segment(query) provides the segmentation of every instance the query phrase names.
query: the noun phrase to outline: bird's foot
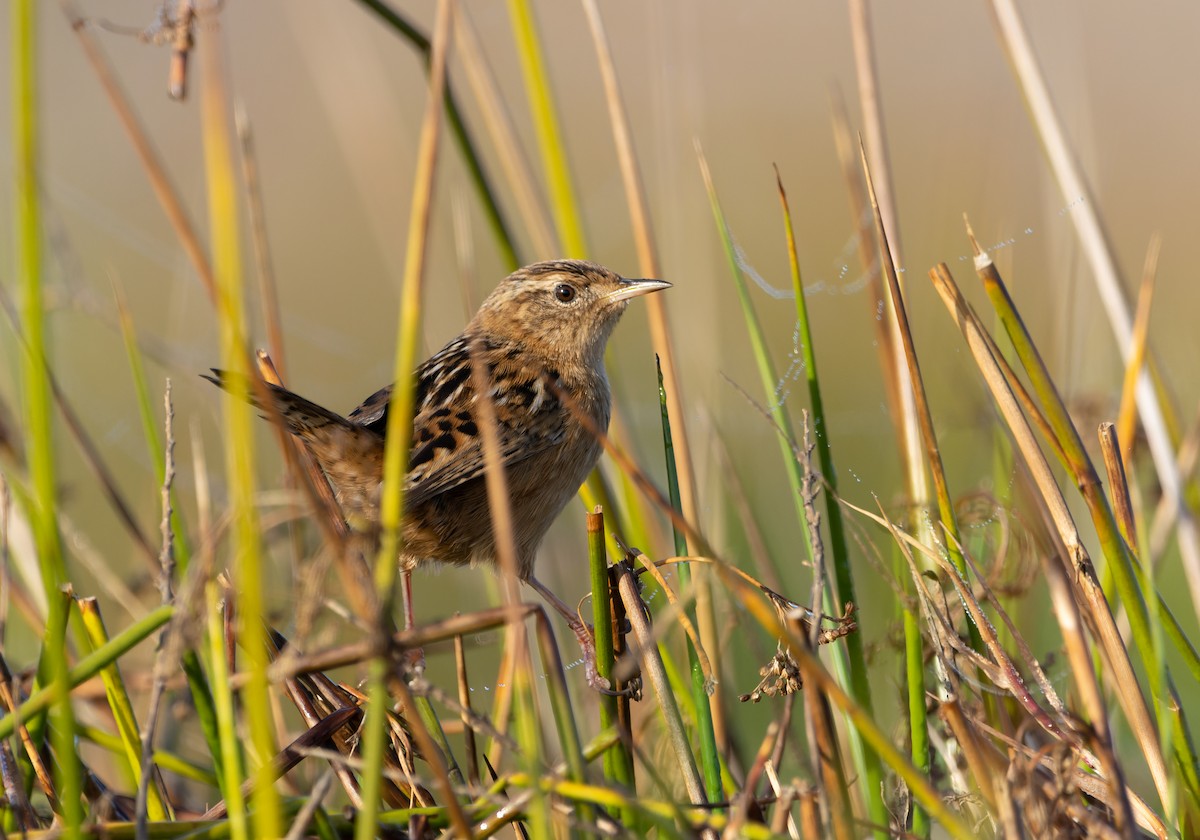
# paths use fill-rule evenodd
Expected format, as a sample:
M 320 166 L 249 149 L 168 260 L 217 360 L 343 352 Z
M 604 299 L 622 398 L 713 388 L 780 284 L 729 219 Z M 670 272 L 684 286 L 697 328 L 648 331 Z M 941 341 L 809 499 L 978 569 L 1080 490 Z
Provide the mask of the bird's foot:
M 424 674 L 426 662 L 423 648 L 410 648 L 404 650 L 401 655 L 402 664 L 407 674 L 416 677 Z
M 616 694 L 612 689 L 609 681 L 598 673 L 594 635 L 591 626 L 577 620 L 570 624 L 580 645 L 585 672 L 585 676 L 590 687 L 598 692 L 608 694 Z

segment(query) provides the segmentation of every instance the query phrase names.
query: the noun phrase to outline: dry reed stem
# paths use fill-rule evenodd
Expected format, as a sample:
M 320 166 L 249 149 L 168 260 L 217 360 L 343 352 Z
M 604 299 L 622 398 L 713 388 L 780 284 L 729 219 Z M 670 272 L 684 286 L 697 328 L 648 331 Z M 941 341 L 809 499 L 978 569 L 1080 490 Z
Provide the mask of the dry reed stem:
M 964 756 L 977 789 L 986 801 L 990 810 L 994 813 L 998 811 L 998 791 L 1009 762 L 990 744 L 979 739 L 972 721 L 965 713 L 957 695 L 949 695 L 939 702 L 937 712 L 952 733 Z
M 439 748 L 428 731 L 420 715 L 411 715 L 408 720 L 413 738 L 421 754 L 425 759 L 441 795 L 441 803 L 446 807 L 457 836 L 472 837 L 470 826 L 449 777 L 448 768 Z M 388 685 L 405 709 L 415 709 L 413 697 L 405 681 L 393 672 Z
M 500 606 L 421 625 L 410 629 L 398 631 L 392 636 L 389 645 L 392 649 L 403 650 L 422 647 L 438 642 L 452 640 L 455 635 L 467 635 L 501 627 L 510 613 L 510 607 Z M 273 681 L 303 674 L 329 670 L 365 662 L 372 654 L 372 647 L 369 641 L 363 640 L 320 651 L 289 658 L 283 657 L 271 666 L 269 673 Z M 523 603 L 519 605 L 519 617 L 524 620 L 537 606 Z M 242 675 L 236 675 L 230 681 L 235 686 L 240 685 Z
M 729 820 L 722 834 L 723 840 L 736 840 L 742 827 L 746 822 L 750 806 L 756 802 L 756 791 L 779 734 L 779 723 L 773 720 L 767 726 L 750 768 L 742 782 L 742 789 L 734 796 Z
M 52 814 L 62 814 L 61 808 L 56 795 L 51 772 L 42 759 L 42 755 L 26 725 L 20 718 L 20 703 L 15 690 L 11 672 L 1 652 L 0 655 L 0 707 L 16 718 L 15 728 L 32 770 L 38 787 L 47 799 Z M 20 778 L 19 785 L 24 793 L 25 781 Z
M 502 599 L 507 611 L 505 647 L 505 658 L 511 667 L 513 676 L 523 680 L 532 690 L 533 682 L 526 627 L 521 617 L 518 588 L 518 572 L 511 504 L 503 461 L 500 451 L 498 425 L 486 366 L 480 356 L 480 347 L 473 344 L 468 348 L 472 384 L 478 397 L 476 404 L 481 443 L 485 464 L 485 482 L 496 550 L 496 562 L 499 573 Z M 510 680 L 507 691 L 514 694 L 517 680 Z
M 302 687 L 300 682 L 295 679 L 284 680 L 284 689 L 296 707 L 308 727 L 316 726 L 322 717 L 313 700 Z M 356 778 L 344 764 L 331 761 L 331 767 L 342 786 L 351 807 L 358 809 L 362 807 L 361 791 Z M 331 736 L 338 752 L 348 755 L 353 752 L 350 739 L 340 738 L 336 730 Z M 357 721 L 361 726 L 361 718 Z
M 1001 42 L 1007 54 L 1062 195 L 1072 210 L 1070 214 L 1120 351 L 1128 364 L 1133 356 L 1133 326 L 1120 279 L 1089 189 L 1070 150 L 1014 0 L 991 0 L 991 8 Z M 1143 372 L 1137 383 L 1137 404 L 1163 494 L 1176 507 L 1179 547 L 1188 580 L 1194 610 L 1200 614 L 1200 536 L 1195 518 L 1186 503 L 1164 414 L 1149 376 Z
M 334 771 L 330 769 L 320 776 L 294 819 L 284 840 L 301 840 L 305 835 L 309 824 L 315 815 L 318 809 L 322 807 L 324 800 L 332 788 L 334 777 Z
M 788 830 L 792 837 L 797 838 L 802 837 L 806 840 L 820 840 L 824 837 L 824 833 L 820 818 L 820 812 L 819 801 L 820 791 L 812 786 L 806 786 L 799 794 L 800 825 L 799 829 L 789 815 L 788 820 Z M 798 781 L 791 786 L 790 790 L 795 791 L 799 785 Z M 773 823 L 772 829 L 779 831 Z
M 814 776 L 820 780 L 819 787 L 820 798 L 824 803 L 831 836 L 840 840 L 849 840 L 854 837 L 851 795 L 839 746 L 837 731 L 830 700 L 819 684 L 807 684 L 803 707 Z M 797 622 L 793 622 L 793 635 L 804 644 L 809 644 L 809 636 Z
M 877 217 L 876 230 L 885 232 L 892 243 L 890 247 L 880 241 L 879 250 L 883 272 L 897 275 L 903 263 L 900 231 L 892 184 L 892 179 L 867 4 L 867 0 L 852 0 L 849 7 L 854 57 L 865 139 L 860 137 L 860 150 L 863 160 L 863 169 L 868 178 L 868 192 L 873 194 Z M 904 472 L 911 503 L 919 507 L 927 507 L 930 495 L 922 458 L 918 416 L 909 369 L 903 362 L 905 355 L 901 331 L 893 310 L 896 301 L 883 296 L 893 368 L 884 372 L 885 378 L 892 378 L 900 410 L 894 417 L 899 427 L 904 459 Z M 871 173 L 876 173 L 877 187 L 870 186 Z
M 1104 775 L 1105 762 L 1088 747 L 1073 727 L 1073 720 L 1016 627 L 993 598 L 989 599 L 1020 649 L 1027 665 L 1033 672 L 1043 693 L 1064 722 L 1060 724 L 1040 707 L 1025 685 L 1022 676 L 1000 644 L 988 620 L 952 564 L 945 560 L 940 551 L 924 544 L 896 527 L 884 517 L 843 501 L 845 506 L 889 529 L 907 558 L 911 547 L 919 551 L 950 577 L 980 630 L 984 642 L 995 661 L 995 665 L 983 661 L 965 643 L 952 639 L 955 648 L 984 670 L 998 687 L 1009 692 L 1038 724 L 1057 740 L 1068 743 L 1078 750 L 1086 765 L 1093 771 L 1102 774 L 1098 777 L 1107 787 L 1110 783 Z M 1122 791 L 1134 805 L 1139 824 L 1160 834 L 1164 830 L 1160 819 L 1126 786 Z M 974 568 L 972 558 L 964 550 L 963 555 Z M 910 559 L 910 567 L 915 577 L 919 573 Z M 982 580 L 977 567 L 974 574 Z M 1105 801 L 1114 797 L 1110 794 Z M 946 628 L 953 632 L 947 623 Z
M 305 730 L 271 759 L 271 765 L 268 771 L 273 780 L 277 780 L 297 765 L 306 757 L 308 748 L 324 744 L 329 741 L 333 733 L 342 727 L 360 711 L 357 707 L 342 708 L 324 718 L 313 726 Z M 226 803 L 221 801 L 209 808 L 199 819 L 203 821 L 225 818 L 226 812 Z M 245 779 L 242 788 L 243 797 L 249 801 L 255 790 L 255 778 Z
M 495 406 L 490 396 L 491 388 L 487 368 L 481 357 L 482 341 L 477 339 L 468 349 L 472 383 L 476 396 L 481 444 L 485 465 L 485 481 L 496 550 L 496 563 L 505 579 L 505 595 L 512 598 L 515 584 L 519 577 L 517 562 L 511 502 L 503 459 L 500 449 L 498 427 Z
M 952 317 L 958 325 L 1030 471 L 1046 511 L 1053 523 L 1066 552 L 1061 561 L 1069 571 L 1080 603 L 1092 623 L 1109 669 L 1106 671 L 1146 760 L 1161 801 L 1169 801 L 1170 781 L 1160 747 L 1157 729 L 1141 694 L 1138 681 L 1087 552 L 1049 467 L 1014 397 L 982 336 L 986 331 L 971 315 L 945 264 L 940 264 L 929 272 Z M 1084 694 L 1093 726 L 1103 726 L 1105 719 L 1089 661 L 1085 657 L 1073 661 L 1076 685 Z M 1054 605 L 1065 638 L 1080 631 L 1074 600 L 1063 587 L 1057 590 Z M 1059 558 L 1043 557 L 1043 567 L 1053 583 L 1059 571 Z
M 30 804 L 22 775 L 9 742 L 5 740 L 0 743 L 0 775 L 5 799 L 15 828 L 23 836 L 29 831 L 38 828 L 36 815 Z
M 669 608 L 657 616 L 659 624 L 669 626 L 672 621 L 678 621 L 696 651 L 698 661 L 706 682 L 714 687 L 717 683 L 717 674 L 708 656 L 706 646 L 702 644 L 686 611 L 686 603 L 696 597 L 696 587 L 694 581 L 690 592 L 684 593 L 683 601 L 669 585 L 656 564 L 650 560 L 644 553 L 630 549 L 636 559 L 654 579 L 668 600 Z
M 1098 429 L 1098 437 L 1109 483 L 1112 505 L 1122 536 L 1131 552 L 1136 556 L 1139 551 L 1136 524 L 1119 436 L 1113 422 L 1102 422 Z
M 306 443 L 289 432 L 273 400 L 261 392 L 263 382 L 286 388 L 272 356 L 260 349 L 254 354 L 260 380 L 251 380 L 265 415 L 273 426 L 289 475 L 294 478 L 336 563 L 343 590 L 348 596 L 357 616 L 367 616 L 375 613 L 375 597 L 365 556 L 369 549 L 370 541 L 365 535 L 349 530 L 329 482 Z M 306 636 L 317 605 L 312 599 L 303 598 L 297 606 L 297 630 L 300 637 Z M 320 563 L 307 570 L 307 574 L 317 576 L 324 573 L 327 564 Z M 316 588 L 306 587 L 306 591 L 316 593 Z

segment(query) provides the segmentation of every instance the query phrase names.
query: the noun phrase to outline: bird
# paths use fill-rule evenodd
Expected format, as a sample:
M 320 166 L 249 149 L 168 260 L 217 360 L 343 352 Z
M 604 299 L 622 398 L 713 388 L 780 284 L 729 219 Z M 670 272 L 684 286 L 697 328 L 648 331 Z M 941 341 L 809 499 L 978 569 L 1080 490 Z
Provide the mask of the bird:
M 481 436 L 480 399 L 472 372 L 472 353 L 486 373 L 501 459 L 507 480 L 518 577 L 544 596 L 569 621 L 585 650 L 586 673 L 593 687 L 604 688 L 588 658 L 590 635 L 578 616 L 537 579 L 533 572 L 538 549 L 548 529 L 596 465 L 603 448 L 596 435 L 607 430 L 613 402 L 603 360 L 607 343 L 630 299 L 672 286 L 658 279 L 627 279 L 602 265 L 580 260 L 552 260 L 522 267 L 498 283 L 460 334 L 418 367 L 415 376 L 415 412 L 405 485 L 400 566 L 406 573 L 427 562 L 457 565 L 495 564 L 497 553 L 485 480 L 485 453 Z M 302 441 L 324 473 L 348 525 L 357 530 L 378 530 L 387 421 L 394 386 L 384 386 L 345 417 L 278 385 L 266 384 L 264 389 L 250 390 L 252 402 L 267 397 L 288 431 Z M 214 369 L 210 381 L 229 389 L 230 374 Z

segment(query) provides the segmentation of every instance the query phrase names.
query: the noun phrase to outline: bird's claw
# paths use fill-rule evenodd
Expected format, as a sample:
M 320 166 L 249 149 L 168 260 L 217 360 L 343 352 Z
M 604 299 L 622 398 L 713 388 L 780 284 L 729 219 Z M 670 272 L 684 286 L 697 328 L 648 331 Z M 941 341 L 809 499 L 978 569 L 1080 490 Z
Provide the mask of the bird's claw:
M 581 649 L 587 683 L 592 689 L 604 694 L 615 695 L 619 692 L 613 692 L 610 681 L 598 673 L 594 637 L 594 632 L 591 626 L 580 621 L 572 626 Z

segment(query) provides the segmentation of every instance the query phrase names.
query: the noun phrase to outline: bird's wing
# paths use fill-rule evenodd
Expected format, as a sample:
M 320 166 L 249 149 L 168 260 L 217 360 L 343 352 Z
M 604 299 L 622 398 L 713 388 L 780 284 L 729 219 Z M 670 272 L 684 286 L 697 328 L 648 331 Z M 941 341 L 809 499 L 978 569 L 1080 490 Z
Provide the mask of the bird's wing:
M 467 339 L 457 339 L 422 365 L 417 374 L 416 412 L 406 491 L 406 505 L 417 505 L 483 474 L 485 463 L 478 419 L 477 395 L 472 381 Z M 484 349 L 492 385 L 490 398 L 495 410 L 501 462 L 508 467 L 561 441 L 565 433 L 565 410 L 538 368 L 531 369 L 493 346 Z M 386 427 L 390 387 L 373 394 L 347 418 L 382 435 Z

